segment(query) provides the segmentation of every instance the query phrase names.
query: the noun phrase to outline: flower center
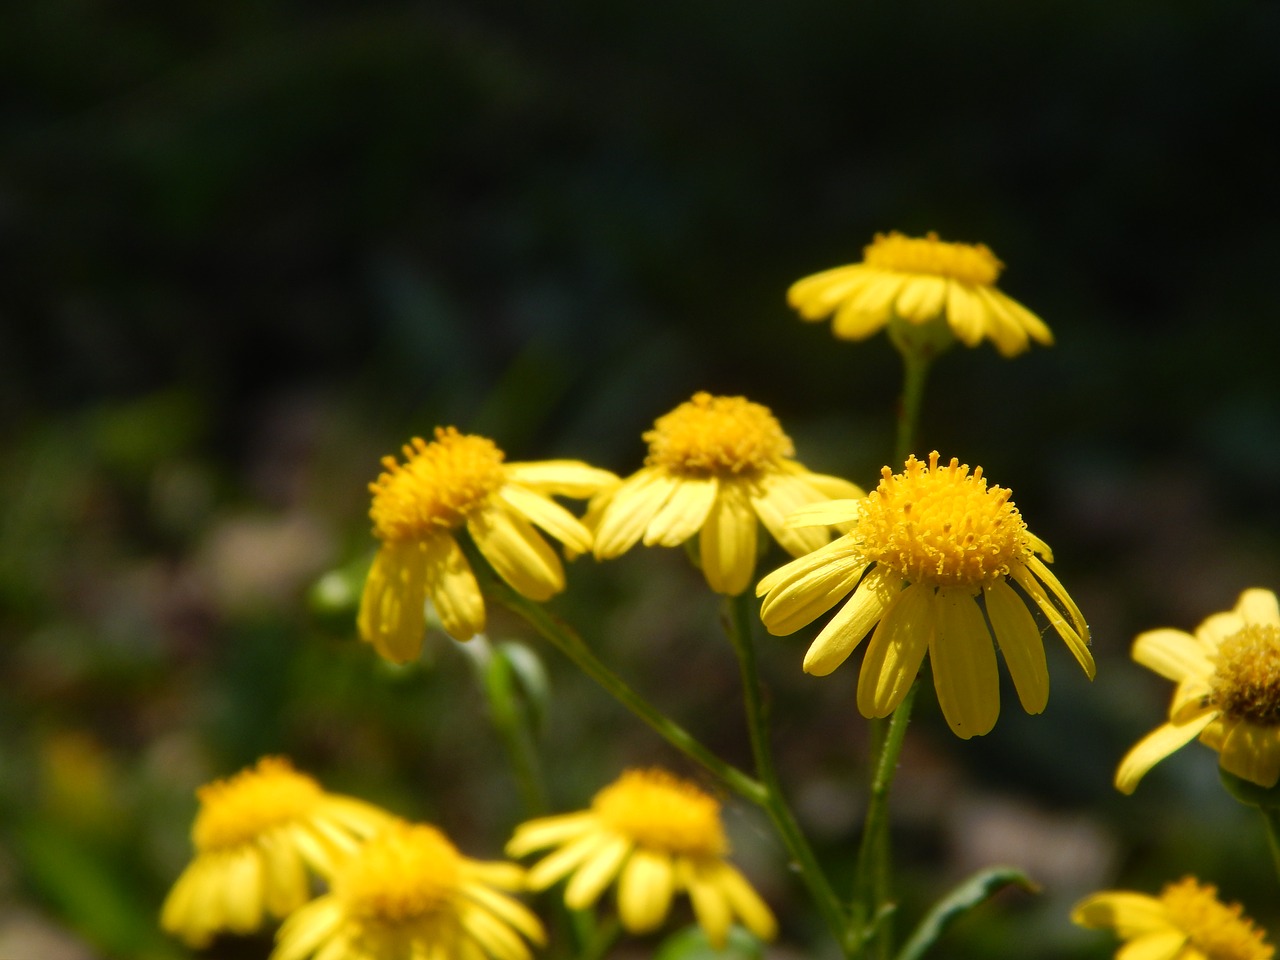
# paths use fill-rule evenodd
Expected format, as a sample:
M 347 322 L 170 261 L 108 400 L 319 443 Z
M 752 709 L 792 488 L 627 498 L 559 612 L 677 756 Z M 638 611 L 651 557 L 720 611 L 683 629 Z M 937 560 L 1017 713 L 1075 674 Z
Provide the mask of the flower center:
M 1215 886 L 1198 884 L 1191 876 L 1165 887 L 1160 896 L 1172 923 L 1187 934 L 1192 944 L 1209 960 L 1271 960 L 1275 948 L 1265 943 L 1263 931 L 1255 928 L 1252 921 L 1242 915 L 1242 908 L 1239 904 L 1225 905 L 1217 899 Z
M 864 249 L 864 264 L 897 272 L 943 276 L 974 285 L 993 286 L 1004 266 L 985 244 L 967 244 L 940 241 L 936 233 L 931 232 L 924 238 L 912 238 L 895 231 L 888 234 L 877 234 L 873 242 Z
M 1265 726 L 1280 726 L 1280 626 L 1249 624 L 1222 641 L 1218 649 L 1213 680 L 1213 701 L 1226 716 Z
M 885 466 L 879 486 L 865 498 L 854 532 L 865 557 L 892 568 L 910 582 L 924 582 L 939 586 L 967 586 L 977 588 L 1007 574 L 1011 563 L 1025 559 L 1031 552 L 1024 521 L 1010 499 L 1010 492 L 997 486 L 988 488 L 980 466 L 972 472 L 953 458 L 947 467 L 939 469 L 939 454 L 935 451 L 929 455 L 928 467 L 911 455 L 902 473 L 895 475 Z
M 794 454 L 792 442 L 766 407 L 748 401 L 742 397 L 718 397 L 700 391 L 691 399 L 656 420 L 653 428 L 642 436 L 649 445 L 648 465 L 662 467 L 675 474 L 701 476 L 753 473 Z
M 428 443 L 417 437 L 402 449 L 407 460 L 402 466 L 390 455 L 382 460 L 385 471 L 369 488 L 374 495 L 370 516 L 373 520 L 375 536 L 387 542 L 421 539 L 445 530 L 456 529 L 464 523 L 469 512 L 481 505 L 504 482 L 503 453 L 491 440 L 478 436 L 461 434 L 453 427 L 436 429 L 434 442 Z
M 604 824 L 616 832 L 632 839 L 640 846 L 663 852 L 699 857 L 723 856 L 729 850 L 719 815 L 720 803 L 696 786 L 659 769 L 628 770 L 614 783 L 599 792 L 593 800 L 593 809 Z
M 193 826 L 193 840 L 197 851 L 202 853 L 252 843 L 269 830 L 307 816 L 324 796 L 322 789 L 313 779 L 294 770 L 286 758 L 268 757 L 260 760 L 254 768 L 244 770 L 231 777 L 201 787 L 196 793 L 201 804 Z
M 430 917 L 446 905 L 459 886 L 462 860 L 455 847 L 436 829 L 427 825 L 398 823 L 370 839 L 335 878 L 334 890 L 345 902 L 351 914 L 362 919 L 394 924 Z

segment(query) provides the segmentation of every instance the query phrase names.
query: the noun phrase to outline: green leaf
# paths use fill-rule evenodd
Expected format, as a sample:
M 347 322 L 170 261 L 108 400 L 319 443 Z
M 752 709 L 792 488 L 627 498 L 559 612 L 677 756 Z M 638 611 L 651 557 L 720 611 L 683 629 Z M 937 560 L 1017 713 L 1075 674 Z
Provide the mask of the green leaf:
M 716 950 L 710 943 L 705 932 L 699 926 L 693 925 L 679 931 L 664 940 L 658 947 L 653 960 L 763 960 L 763 948 L 760 940 L 744 928 L 736 926 L 731 928 L 724 949 Z
M 943 935 L 953 923 L 1006 887 L 1013 885 L 1034 893 L 1038 888 L 1020 869 L 1009 867 L 993 867 L 979 871 L 967 878 L 938 900 L 918 925 L 897 955 L 896 960 L 919 960 Z

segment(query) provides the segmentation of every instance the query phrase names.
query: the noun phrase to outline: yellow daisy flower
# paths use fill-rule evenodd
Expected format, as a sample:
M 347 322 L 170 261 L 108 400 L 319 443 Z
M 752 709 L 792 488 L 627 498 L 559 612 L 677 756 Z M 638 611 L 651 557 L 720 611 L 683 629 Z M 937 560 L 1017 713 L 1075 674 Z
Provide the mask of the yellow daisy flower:
M 720 804 L 701 789 L 660 769 L 630 770 L 596 795 L 589 810 L 533 820 L 520 825 L 506 848 L 509 855 L 518 857 L 549 847 L 557 848 L 531 868 L 527 879 L 532 889 L 545 889 L 568 875 L 564 901 L 572 910 L 591 907 L 616 878 L 619 917 L 624 928 L 638 934 L 652 931 L 664 922 L 675 893 L 688 892 L 698 922 L 715 948 L 723 948 L 735 916 L 757 936 L 768 941 L 777 933 L 773 914 L 739 872 L 724 859 L 730 851 L 720 818 Z
M 801 279 L 790 287 L 787 300 L 807 321 L 816 321 L 833 314 L 833 331 L 837 338 L 863 340 L 894 321 L 920 326 L 943 316 L 950 333 L 967 346 L 974 347 L 986 336 L 1004 356 L 1013 356 L 1027 349 L 1029 339 L 1050 346 L 1053 336 L 1042 320 L 994 286 L 1004 266 L 985 245 L 942 242 L 934 232 L 920 239 L 894 232 L 878 235 L 865 249 L 863 262 L 830 269 Z
M 867 717 L 884 717 L 895 711 L 914 681 L 927 649 L 940 706 L 953 732 L 964 739 L 989 732 L 999 713 L 999 685 L 992 630 L 1002 652 L 1024 710 L 1035 715 L 1047 705 L 1049 681 L 1041 633 L 1028 607 L 1028 600 L 1042 611 L 1092 679 L 1094 672 L 1087 626 L 1079 609 L 1043 561 L 1053 559 L 1047 545 L 1028 530 L 1007 489 L 988 486 L 980 467 L 971 473 L 955 459 L 942 468 L 935 450 L 926 465 L 910 456 L 901 475 L 884 468 L 878 488 L 861 500 L 838 500 L 797 511 L 791 522 L 829 524 L 853 522 L 851 530 L 828 545 L 782 567 L 760 580 L 756 593 L 764 598 L 760 615 L 769 633 L 786 636 L 814 620 L 852 592 L 850 599 L 820 632 L 805 655 L 804 671 L 821 677 L 835 671 L 874 626 L 856 692 L 859 709 Z M 1022 589 L 1021 596 L 1009 585 L 1010 579 Z
M 1240 904 L 1227 905 L 1218 900 L 1216 888 L 1188 877 L 1165 886 L 1158 898 L 1129 891 L 1108 891 L 1095 894 L 1082 900 L 1072 911 L 1072 922 L 1090 929 L 1112 928 L 1125 943 L 1117 954 L 1118 960 L 1271 960 L 1275 949 L 1264 941 L 1265 933 L 1243 914 Z
M 462 960 L 531 960 L 526 940 L 542 945 L 546 935 L 537 917 L 518 901 L 498 891 L 522 889 L 524 873 L 515 863 L 474 861 L 463 856 L 441 832 L 430 825 L 395 823 L 365 843 L 334 875 L 331 891 L 292 913 L 279 930 L 271 960 L 301 960 L 312 955 L 325 960 Z
M 220 931 L 247 934 L 258 930 L 266 914 L 281 918 L 310 899 L 308 868 L 327 876 L 336 862 L 391 820 L 391 815 L 357 799 L 326 793 L 314 779 L 296 771 L 286 759 L 269 756 L 232 777 L 206 785 L 197 791 L 200 806 L 191 832 L 196 855 L 177 880 L 162 906 L 161 927 L 195 947 L 204 946 Z
M 465 641 L 485 628 L 485 608 L 479 585 L 456 538 L 464 526 L 483 556 L 512 588 L 534 601 L 544 601 L 565 588 L 562 561 L 534 527 L 538 527 L 578 553 L 591 549 L 591 534 L 581 522 L 551 498 L 553 494 L 585 498 L 618 481 L 615 475 L 574 460 L 504 463 L 504 454 L 489 438 L 461 434 L 453 427 L 437 429 L 432 443 L 417 438 L 403 448 L 405 464 L 384 457 L 385 470 L 371 486 L 374 535 L 383 542 L 366 580 L 358 618 L 359 634 L 389 660 L 403 663 L 419 655 L 425 626 L 424 602 L 430 599 L 448 635 Z
M 1198 736 L 1201 741 L 1219 752 L 1220 767 L 1236 776 L 1268 788 L 1280 781 L 1280 607 L 1273 592 L 1257 588 L 1243 591 L 1233 611 L 1213 614 L 1198 627 L 1194 635 L 1170 628 L 1148 631 L 1136 637 L 1131 655 L 1138 662 L 1178 684 L 1169 711 L 1169 721 L 1136 744 L 1122 760 L 1115 777 L 1116 788 L 1129 795 L 1152 766 Z
M 861 488 L 836 477 L 812 473 L 795 461 L 793 443 L 767 408 L 740 397 L 715 396 L 702 391 L 655 421 L 654 429 L 642 435 L 650 447 L 645 466 L 615 487 L 603 491 L 592 501 L 585 521 L 594 529 L 596 559 L 616 558 L 642 540 L 644 545 L 677 546 L 697 535 L 702 569 L 711 589 L 725 595 L 740 595 L 750 585 L 757 558 L 757 529 L 760 523 L 789 552 L 798 557 L 828 542 L 827 530 L 789 528 L 785 523 L 786 516 L 800 506 L 833 498 L 862 496 Z

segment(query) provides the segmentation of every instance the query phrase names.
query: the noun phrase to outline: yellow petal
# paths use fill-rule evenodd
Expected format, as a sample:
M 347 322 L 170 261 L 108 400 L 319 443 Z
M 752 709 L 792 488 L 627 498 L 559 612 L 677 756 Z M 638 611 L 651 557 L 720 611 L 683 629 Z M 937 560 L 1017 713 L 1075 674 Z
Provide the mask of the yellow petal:
M 835 312 L 832 323 L 832 333 L 839 338 L 857 341 L 869 337 L 885 326 L 889 319 L 892 303 L 905 282 L 905 277 L 896 274 L 878 273 L 863 286 Z
M 983 307 L 986 332 L 1002 356 L 1011 357 L 1025 351 L 1028 346 L 1028 334 L 1019 322 L 1016 314 L 1008 308 L 1009 299 L 993 288 L 974 285 L 970 287 L 971 293 L 982 302 Z
M 856 552 L 852 538 L 848 536 L 842 536 L 818 549 L 785 564 L 764 577 L 758 582 L 755 592 L 758 597 L 782 588 L 787 588 L 812 575 L 828 563 L 848 556 Z
M 505 848 L 507 855 L 513 857 L 522 857 L 534 851 L 559 844 L 576 837 L 593 828 L 596 823 L 596 816 L 590 811 L 580 811 L 572 813 L 535 819 L 519 824 Z
M 530 960 L 531 952 L 525 943 L 512 928 L 488 912 L 473 906 L 469 906 L 464 903 L 455 908 L 457 917 L 466 933 L 494 960 Z
M 505 923 L 519 931 L 535 943 L 545 943 L 545 932 L 540 921 L 535 914 L 522 904 L 508 896 L 492 890 L 487 884 L 479 882 L 465 883 L 464 892 L 466 897 L 494 915 Z
M 1041 558 L 1033 555 L 1026 563 L 1026 567 L 1047 586 L 1069 616 L 1074 630 L 1086 645 L 1090 642 L 1089 628 L 1081 611 L 1067 591 Z
M 758 520 L 740 483 L 722 482 L 719 493 L 699 534 L 700 558 L 704 575 L 710 588 L 717 593 L 730 596 L 736 596 L 746 591 L 754 573 L 757 554 L 757 536 Z
M 277 946 L 271 956 L 272 960 L 300 960 L 313 954 L 324 942 L 329 940 L 344 922 L 345 916 L 341 903 L 336 896 L 322 896 L 294 912 L 284 921 L 277 934 Z
M 766 941 L 771 940 L 776 936 L 777 930 L 776 921 L 771 911 L 754 889 L 735 867 L 722 861 L 715 873 L 714 882 L 727 900 L 730 906 L 747 928 L 759 938 Z
M 612 842 L 612 836 L 598 831 L 586 834 L 558 849 L 532 866 L 527 873 L 527 882 L 530 889 L 540 890 L 550 886 L 594 856 Z
M 666 502 L 645 528 L 643 542 L 645 546 L 675 547 L 689 539 L 702 528 L 715 502 L 720 487 L 715 477 L 693 479 L 686 478 L 679 481 Z
M 511 481 L 545 494 L 561 495 L 580 499 L 592 496 L 598 492 L 621 482 L 617 476 L 609 471 L 592 467 L 580 461 L 570 460 L 554 460 L 531 462 L 513 462 L 505 465 L 505 473 Z
M 406 662 L 418 656 L 425 631 L 425 606 L 427 587 L 426 547 L 416 543 L 387 543 L 380 548 L 367 576 L 357 620 L 358 629 L 362 639 L 372 644 L 381 656 L 398 663 Z
M 799 527 L 819 525 L 837 525 L 856 520 L 860 512 L 861 501 L 856 499 L 841 499 L 815 503 L 793 509 L 785 518 L 786 526 L 791 527 Z
M 1014 323 L 1032 339 L 1043 345 L 1052 345 L 1054 340 L 1051 330 L 1039 317 L 1017 301 L 993 287 L 989 292 L 993 300 L 997 300 L 1005 313 Z
M 1242 592 L 1235 609 L 1248 624 L 1280 626 L 1280 605 L 1274 592 L 1259 588 L 1252 588 Z
M 1049 678 L 1043 642 L 1034 618 L 1020 597 L 1002 580 L 997 580 L 983 588 L 987 612 L 1023 709 L 1030 714 L 1040 714 L 1047 704 L 1049 692 Z
M 601 894 L 614 879 L 633 850 L 633 842 L 621 836 L 614 836 L 605 841 L 576 871 L 566 887 L 564 902 L 573 909 L 584 909 L 595 903 Z
M 633 933 L 649 932 L 660 925 L 668 913 L 674 890 L 673 866 L 668 855 L 644 849 L 636 849 L 624 867 L 618 884 L 618 905 L 620 919 L 624 928 Z
M 756 488 L 749 493 L 752 508 L 767 530 L 782 547 L 794 556 L 801 556 L 825 545 L 830 539 L 830 531 L 818 528 L 799 529 L 790 525 L 788 519 L 800 508 L 825 499 L 821 492 L 797 476 L 785 473 L 773 473 L 764 477 Z
M 1133 643 L 1132 656 L 1135 661 L 1168 679 L 1179 682 L 1195 677 L 1212 676 L 1215 668 L 1204 649 L 1191 634 L 1171 628 L 1161 628 L 1140 633 Z
M 1167 723 L 1157 728 L 1137 743 L 1123 758 L 1115 774 L 1115 788 L 1125 794 L 1132 794 L 1141 778 L 1158 762 L 1175 752 L 1198 735 L 1215 717 L 1215 711 L 1208 710 L 1200 715 L 1178 724 Z
M 894 309 L 898 316 L 914 323 L 923 323 L 937 316 L 941 311 L 947 295 L 947 280 L 939 276 L 918 275 L 908 278 L 895 302 Z
M 500 499 L 516 513 L 540 528 L 576 553 L 583 553 L 591 548 L 592 537 L 590 531 L 572 514 L 559 504 L 543 495 L 515 484 L 506 484 L 499 492 Z
M 686 862 L 678 864 L 683 868 L 678 874 L 688 891 L 698 925 L 702 928 L 713 948 L 719 950 L 724 948 L 732 921 L 733 913 L 725 896 L 715 881 L 716 873 L 710 868 L 691 867 Z
M 942 712 L 953 732 L 963 739 L 988 733 L 993 727 L 999 714 L 999 679 L 993 643 L 976 600 L 961 589 L 944 589 L 938 591 L 935 599 L 936 627 L 930 642 L 930 657 L 933 669 L 935 687 Z
M 794 632 L 823 614 L 854 589 L 868 565 L 866 559 L 856 552 L 851 538 L 843 537 L 825 547 L 788 564 L 770 577 L 786 572 L 785 578 L 775 579 L 762 604 L 761 618 L 768 632 L 781 637 Z M 756 589 L 771 580 L 767 576 Z
M 947 316 L 948 323 L 957 339 L 968 347 L 976 347 L 984 337 L 985 327 L 983 322 L 985 314 L 983 304 L 971 293 L 968 285 L 953 281 L 948 285 Z
M 485 610 L 482 594 L 469 564 L 453 536 L 440 536 L 427 543 L 425 552 L 428 595 L 446 632 L 455 640 L 464 641 L 483 631 L 485 626 Z
M 865 656 L 858 683 L 857 700 L 860 712 L 867 717 L 886 717 L 895 710 L 916 679 L 924 654 L 936 629 L 932 589 L 916 584 L 899 592 L 875 629 Z
M 675 479 L 657 470 L 645 468 L 628 478 L 610 494 L 610 498 L 595 528 L 593 550 L 596 559 L 605 559 L 619 556 L 638 542 L 647 526 L 662 507 L 677 485 Z
M 565 584 L 562 564 L 555 552 L 527 520 L 512 511 L 495 506 L 472 515 L 467 519 L 467 528 L 480 551 L 501 577 L 518 592 L 532 600 L 543 602 L 562 590 Z
M 1125 891 L 1104 891 L 1085 898 L 1074 907 L 1071 914 L 1071 920 L 1078 925 L 1092 929 L 1113 929 L 1121 939 L 1127 939 L 1170 927 L 1170 921 L 1165 907 L 1158 899 L 1144 894 Z
M 1037 605 L 1058 633 L 1062 637 L 1091 681 L 1097 671 L 1088 646 L 1087 636 L 1081 636 L 1063 616 L 1061 612 L 1047 594 L 1042 585 L 1023 564 L 1015 562 L 1010 564 L 1010 575 Z
M 1275 786 L 1280 776 L 1280 728 L 1258 726 L 1246 721 L 1238 721 L 1233 724 L 1228 723 L 1225 737 L 1220 748 L 1220 764 L 1222 768 L 1239 777 L 1267 788 Z
M 1122 945 L 1116 954 L 1116 960 L 1174 960 L 1179 957 L 1183 960 L 1200 960 L 1200 956 L 1210 960 L 1206 955 L 1197 956 L 1198 951 L 1187 956 L 1183 954 L 1183 949 L 1187 945 L 1188 935 L 1179 929 L 1171 928 L 1142 935 Z
M 814 640 L 807 652 L 803 664 L 804 672 L 817 676 L 826 676 L 836 669 L 850 654 L 880 619 L 902 587 L 902 579 L 894 575 L 887 575 L 878 566 L 863 579 L 849 600 L 828 623 Z
M 787 293 L 788 303 L 801 314 L 803 319 L 812 321 L 821 319 L 829 315 L 836 306 L 843 301 L 867 279 L 868 271 L 860 265 L 847 265 L 826 270 L 806 277 L 792 284 Z

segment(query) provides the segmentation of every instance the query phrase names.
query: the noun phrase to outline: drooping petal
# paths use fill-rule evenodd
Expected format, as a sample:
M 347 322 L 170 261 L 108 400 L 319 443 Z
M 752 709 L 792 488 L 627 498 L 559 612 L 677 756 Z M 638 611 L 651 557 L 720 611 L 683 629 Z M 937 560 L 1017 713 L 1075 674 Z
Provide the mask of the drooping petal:
M 1028 335 L 1016 318 L 1007 308 L 1008 298 L 993 288 L 976 285 L 971 285 L 970 290 L 973 295 L 982 302 L 986 332 L 1002 356 L 1011 357 L 1025 351 L 1028 346 Z
M 1188 934 L 1176 928 L 1167 928 L 1139 936 L 1121 945 L 1116 954 L 1116 960 L 1172 960 L 1184 956 L 1183 951 L 1188 941 Z M 1212 960 L 1208 955 L 1195 952 L 1186 960 Z
M 590 466 L 580 461 L 570 460 L 552 460 L 531 462 L 512 462 L 505 465 L 505 473 L 510 481 L 544 494 L 559 495 L 580 499 L 590 497 L 602 490 L 619 483 L 620 479 L 612 472 Z
M 886 574 L 883 568 L 877 567 L 864 578 L 848 601 L 820 632 L 807 651 L 803 664 L 804 672 L 817 676 L 827 676 L 844 661 L 881 618 L 902 588 L 902 579 L 895 574 Z
M 1087 897 L 1075 906 L 1070 917 L 1074 923 L 1092 929 L 1113 929 L 1121 939 L 1129 939 L 1169 927 L 1170 922 L 1166 908 L 1158 899 L 1144 894 L 1122 891 L 1105 891 Z
M 717 593 L 730 596 L 740 595 L 748 589 L 754 573 L 757 554 L 757 535 L 758 521 L 741 483 L 721 482 L 719 495 L 716 499 L 699 534 L 700 558 L 704 575 L 710 588 Z
M 903 285 L 894 305 L 894 310 L 898 316 L 913 323 L 923 323 L 938 316 L 946 299 L 948 281 L 940 276 L 916 275 L 909 278 Z
M 598 850 L 577 869 L 566 887 L 565 901 L 572 909 L 585 909 L 594 903 L 614 879 L 633 850 L 633 843 L 626 838 L 613 835 Z
M 784 636 L 794 632 L 823 614 L 854 589 L 869 564 L 856 550 L 851 538 L 843 537 L 811 554 L 793 561 L 762 581 L 757 590 L 779 574 L 785 574 L 783 578 L 774 579 L 761 606 L 761 619 L 770 634 Z
M 715 949 L 719 950 L 724 948 L 733 918 L 733 914 L 727 899 L 716 881 L 717 873 L 712 866 L 693 866 L 686 860 L 677 861 L 677 882 L 682 883 L 688 891 L 697 922 L 706 933 L 708 940 Z
M 597 819 L 590 810 L 534 819 L 519 825 L 505 847 L 507 855 L 513 857 L 522 857 L 534 851 L 559 844 L 593 829 Z
M 1132 747 L 1122 760 L 1115 774 L 1115 788 L 1125 794 L 1132 794 L 1142 777 L 1157 763 L 1175 752 L 1202 732 L 1216 716 L 1216 711 L 1208 709 L 1201 714 L 1181 723 L 1167 723 L 1157 728 Z
M 1221 767 L 1236 776 L 1267 788 L 1274 787 L 1280 778 L 1280 729 L 1273 727 L 1263 727 L 1247 721 L 1240 720 L 1233 723 L 1228 721 L 1226 727 L 1226 734 L 1219 750 Z
M 679 546 L 698 532 L 703 526 L 715 502 L 719 489 L 717 478 L 709 476 L 705 478 L 682 478 L 663 506 L 645 528 L 642 541 L 646 547 L 656 545 L 667 547 Z
M 610 846 L 614 839 L 612 835 L 596 831 L 583 836 L 557 849 L 531 867 L 527 875 L 527 882 L 531 890 L 540 890 L 550 886 L 577 868 L 582 864 Z
M 733 910 L 747 928 L 760 939 L 767 941 L 774 939 L 777 933 L 776 920 L 769 908 L 738 870 L 728 863 L 722 863 L 716 872 L 715 882 L 728 901 Z
M 1010 575 L 1037 605 L 1058 633 L 1062 637 L 1088 677 L 1092 680 L 1097 671 L 1086 638 L 1077 633 L 1045 591 L 1043 586 L 1022 563 L 1010 563 Z
M 946 310 L 948 323 L 957 339 L 968 347 L 976 347 L 983 337 L 985 332 L 984 318 L 985 311 L 982 303 L 971 293 L 968 285 L 954 281 L 949 284 Z
M 823 319 L 875 274 L 859 264 L 831 268 L 801 279 L 792 284 L 788 291 L 788 303 L 801 314 L 803 319 L 813 321 Z
M 936 625 L 929 646 L 935 688 L 942 712 L 953 732 L 963 739 L 986 734 L 993 728 L 999 713 L 999 678 L 993 642 L 976 600 L 964 590 L 942 588 L 935 596 Z
M 457 907 L 457 919 L 461 927 L 478 946 L 493 960 L 530 960 L 532 955 L 527 945 L 513 929 L 488 912 L 478 908 Z
M 800 477 L 782 472 L 768 474 L 749 490 L 750 505 L 767 530 L 782 547 L 794 556 L 801 556 L 826 544 L 830 538 L 830 532 L 815 526 L 802 529 L 790 524 L 789 519 L 796 511 L 824 498 L 820 492 Z
M 513 484 L 506 484 L 499 492 L 500 499 L 518 514 L 564 544 L 575 553 L 583 553 L 591 548 L 592 537 L 590 531 L 573 514 L 556 502 L 530 489 Z
M 307 904 L 287 917 L 277 933 L 277 946 L 272 955 L 273 960 L 299 960 L 312 954 L 340 928 L 345 918 L 340 900 L 335 896 L 324 896 Z
M 425 602 L 427 594 L 427 554 L 429 547 L 415 542 L 405 543 L 386 543 L 379 549 L 366 580 L 357 621 L 360 636 L 367 642 L 372 643 L 380 655 L 398 663 L 406 662 L 419 655 L 425 629 Z M 436 539 L 453 542 L 451 537 L 446 535 Z
M 882 328 L 889 321 L 891 306 L 907 278 L 897 274 L 879 273 L 867 280 L 865 284 L 838 309 L 832 319 L 832 332 L 838 338 L 857 341 L 868 338 Z
M 464 641 L 483 631 L 485 626 L 485 611 L 483 598 L 471 567 L 453 536 L 441 536 L 425 543 L 426 576 L 428 595 L 445 630 L 454 640 Z
M 1022 600 L 1001 578 L 984 587 L 984 596 L 987 612 L 1023 709 L 1030 714 L 1040 714 L 1047 704 L 1049 692 L 1049 677 L 1043 642 L 1034 618 Z
M 1213 663 L 1202 647 L 1191 634 L 1171 628 L 1161 628 L 1140 633 L 1133 643 L 1132 656 L 1136 662 L 1173 681 L 1180 682 L 1192 677 L 1211 677 L 1215 669 Z
M 1087 645 L 1090 640 L 1089 629 L 1084 617 L 1078 606 L 1055 575 L 1041 558 L 1033 555 L 1026 562 L 1026 567 L 1049 588 L 1053 595 L 1067 612 L 1074 630 Z
M 645 468 L 623 481 L 620 486 L 605 494 L 609 499 L 600 516 L 594 531 L 593 550 L 596 559 L 607 559 L 621 555 L 637 543 L 653 518 L 662 507 L 677 485 L 676 479 L 659 470 Z
M 464 887 L 466 897 L 539 945 L 545 941 L 545 932 L 536 915 L 517 900 L 493 890 L 485 883 L 469 882 Z
M 473 514 L 467 521 L 467 528 L 481 553 L 499 575 L 516 591 L 532 600 L 543 602 L 562 590 L 565 584 L 563 567 L 555 552 L 529 522 L 514 511 L 496 507 Z
M 898 593 L 872 634 L 859 677 L 857 700 L 860 713 L 869 718 L 887 716 L 895 710 L 916 679 L 922 660 L 936 629 L 932 588 L 914 584 Z
M 623 926 L 631 932 L 642 933 L 655 929 L 666 918 L 674 891 L 674 872 L 669 855 L 641 848 L 635 850 L 623 869 L 619 880 L 617 894 L 619 914 Z
M 1055 340 L 1048 326 L 1036 315 L 1019 302 L 998 290 L 993 288 L 990 292 L 993 298 L 997 299 L 1007 316 L 1022 330 L 1031 338 L 1042 345 L 1052 345 Z

